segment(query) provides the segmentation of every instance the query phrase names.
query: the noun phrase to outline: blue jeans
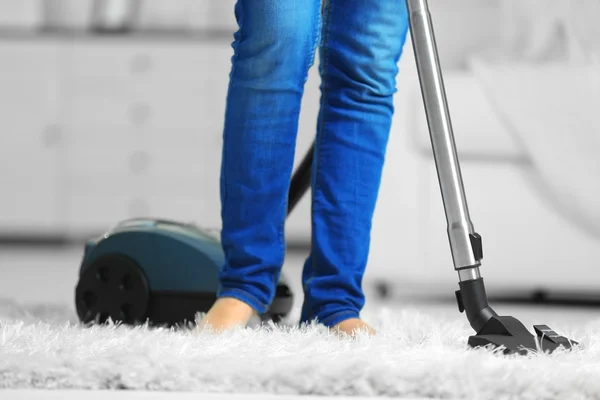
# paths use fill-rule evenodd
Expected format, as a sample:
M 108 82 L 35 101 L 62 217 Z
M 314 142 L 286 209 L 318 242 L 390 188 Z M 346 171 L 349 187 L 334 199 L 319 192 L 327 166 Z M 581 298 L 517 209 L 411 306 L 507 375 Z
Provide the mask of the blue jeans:
M 221 176 L 222 229 L 221 236 L 226 263 L 221 270 L 218 297 L 233 297 L 248 304 L 260 313 L 264 313 L 272 301 L 286 252 L 284 232 L 288 194 L 293 165 L 301 101 L 306 80 L 318 49 L 320 57 L 321 95 L 311 185 L 312 207 L 312 247 L 304 266 L 302 277 L 305 298 L 300 322 L 318 321 L 326 326 L 332 326 L 348 318 L 358 317 L 365 303 L 362 283 L 369 252 L 372 218 L 377 199 L 393 112 L 393 96 L 396 91 L 397 65 L 408 33 L 408 18 L 405 0 L 327 0 L 322 11 L 320 0 L 238 0 L 235 9 L 239 29 L 234 36 L 232 64 L 225 116 Z

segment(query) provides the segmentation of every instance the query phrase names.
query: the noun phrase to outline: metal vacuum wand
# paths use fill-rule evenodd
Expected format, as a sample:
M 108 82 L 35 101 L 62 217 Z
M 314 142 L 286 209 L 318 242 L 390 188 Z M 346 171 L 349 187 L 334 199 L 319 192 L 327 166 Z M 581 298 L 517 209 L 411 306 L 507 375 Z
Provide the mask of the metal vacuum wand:
M 458 274 L 460 291 L 455 292 L 460 312 L 465 311 L 470 324 L 478 334 L 469 338 L 469 344 L 474 347 L 490 345 L 494 347 L 503 346 L 507 353 L 517 352 L 522 353 L 540 348 L 544 351 L 553 351 L 561 345 L 569 349 L 575 343 L 557 334 L 545 325 L 538 325 L 534 327 L 538 336 L 538 340 L 529 332 L 521 322 L 512 317 L 501 317 L 489 306 L 483 280 L 479 269 L 483 255 L 481 236 L 475 232 L 470 216 L 463 183 L 438 54 L 431 15 L 427 0 L 406 0 L 409 16 L 409 23 L 415 58 L 430 136 L 447 223 L 447 231 L 455 270 Z
M 481 237 L 475 232 L 469 213 L 453 132 L 436 45 L 430 14 L 425 0 L 409 1 L 410 24 L 414 50 L 430 134 L 448 226 L 448 235 L 450 242 L 455 269 L 459 272 L 459 277 L 461 281 L 479 277 L 479 268 L 482 257 L 482 248 Z

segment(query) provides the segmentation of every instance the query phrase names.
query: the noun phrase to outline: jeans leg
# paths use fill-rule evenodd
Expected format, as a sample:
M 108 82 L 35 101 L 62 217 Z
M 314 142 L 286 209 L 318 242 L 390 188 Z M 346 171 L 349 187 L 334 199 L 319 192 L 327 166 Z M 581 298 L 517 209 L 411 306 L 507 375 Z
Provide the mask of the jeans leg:
M 245 302 L 260 313 L 264 313 L 273 300 L 275 287 L 279 278 L 285 252 L 284 229 L 287 207 L 287 198 L 293 164 L 301 100 L 309 69 L 313 62 L 320 34 L 320 0 L 238 0 L 235 11 L 239 29 L 234 36 L 232 64 L 226 105 L 220 182 L 222 227 L 221 238 L 226 261 L 219 273 L 220 286 L 217 297 L 233 297 Z
M 368 259 L 372 219 L 377 199 L 393 112 L 393 96 L 396 91 L 397 66 L 408 32 L 408 18 L 405 0 L 368 1 L 362 0 L 328 0 L 325 7 L 320 54 L 320 69 L 322 80 L 322 96 L 312 176 L 312 250 L 304 265 L 303 282 L 305 298 L 300 322 L 307 322 L 315 318 L 326 326 L 332 326 L 350 317 L 358 317 L 365 303 L 362 281 Z

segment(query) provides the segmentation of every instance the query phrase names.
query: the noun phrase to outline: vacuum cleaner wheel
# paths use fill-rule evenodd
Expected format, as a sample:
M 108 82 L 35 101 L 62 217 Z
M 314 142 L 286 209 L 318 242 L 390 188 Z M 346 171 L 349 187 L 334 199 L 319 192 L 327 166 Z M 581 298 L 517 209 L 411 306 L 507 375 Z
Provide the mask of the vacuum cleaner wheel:
M 145 276 L 137 264 L 129 257 L 117 254 L 113 254 L 100 257 L 84 270 L 76 288 L 76 309 L 80 320 L 84 323 L 105 323 L 110 317 L 114 323 L 118 321 L 127 324 L 134 324 L 142 322 L 146 319 L 150 296 L 148 284 Z

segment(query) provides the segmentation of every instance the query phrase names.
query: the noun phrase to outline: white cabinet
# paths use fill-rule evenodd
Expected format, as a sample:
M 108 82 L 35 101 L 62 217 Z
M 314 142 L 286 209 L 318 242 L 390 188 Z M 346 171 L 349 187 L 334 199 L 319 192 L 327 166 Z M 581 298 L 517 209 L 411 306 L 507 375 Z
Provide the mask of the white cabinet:
M 57 47 L 49 42 L 31 42 L 26 40 L 0 41 L 0 122 L 2 131 L 0 136 L 0 231 L 4 234 L 50 233 L 59 229 L 62 222 L 61 207 L 63 194 L 60 190 L 61 178 L 61 129 L 58 123 L 59 103 L 58 99 L 59 95 L 57 61 Z
M 212 228 L 220 225 L 218 181 L 221 145 L 221 130 L 227 81 L 227 69 L 230 56 L 224 44 L 175 43 L 112 40 L 81 41 L 64 47 L 63 66 L 68 71 L 69 81 L 65 88 L 64 103 L 70 111 L 63 123 L 68 136 L 66 141 L 68 165 L 69 230 L 73 233 L 94 231 L 106 228 L 124 218 L 143 216 L 197 221 Z
M 225 106 L 232 50 L 227 41 L 175 43 L 171 42 L 101 39 L 63 45 L 61 60 L 65 77 L 62 100 L 66 111 L 62 123 L 65 134 L 67 197 L 67 219 L 70 234 L 77 235 L 103 230 L 122 219 L 142 216 L 190 221 L 211 228 L 219 228 L 221 224 L 219 183 Z M 318 80 L 313 79 L 308 86 L 298 143 L 296 164 L 298 164 L 314 138 L 319 99 Z M 308 194 L 291 217 L 287 229 L 289 238 L 308 242 L 310 235 L 310 203 Z
M 142 216 L 173 219 L 197 223 L 210 228 L 220 228 L 220 176 L 223 126 L 232 50 L 228 40 L 205 41 L 103 37 L 82 37 L 71 40 L 58 37 L 39 40 L 28 38 L 0 41 L 0 95 L 2 131 L 0 138 L 0 183 L 3 187 L 0 202 L 0 233 L 13 233 L 18 230 L 45 231 L 78 237 L 99 233 L 123 219 Z M 313 69 L 307 87 L 301 117 L 295 165 L 299 163 L 314 139 L 320 94 L 317 69 Z M 310 241 L 310 194 L 306 195 L 289 220 L 286 229 L 290 240 Z

